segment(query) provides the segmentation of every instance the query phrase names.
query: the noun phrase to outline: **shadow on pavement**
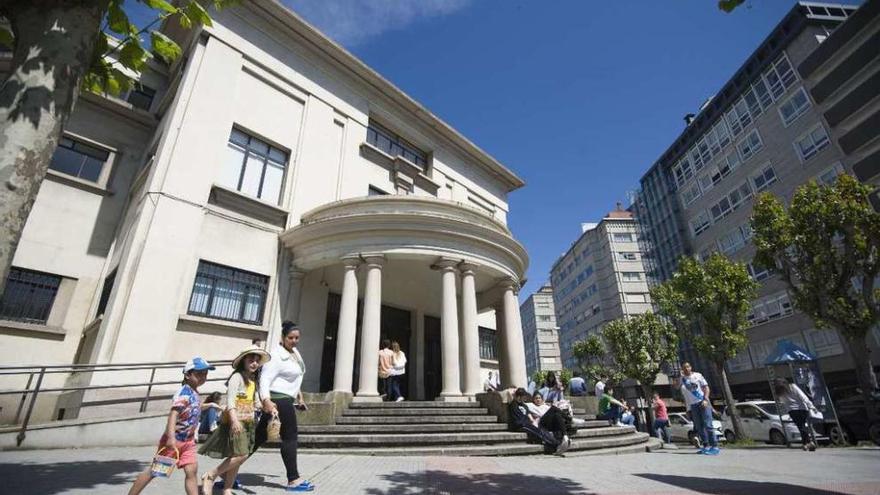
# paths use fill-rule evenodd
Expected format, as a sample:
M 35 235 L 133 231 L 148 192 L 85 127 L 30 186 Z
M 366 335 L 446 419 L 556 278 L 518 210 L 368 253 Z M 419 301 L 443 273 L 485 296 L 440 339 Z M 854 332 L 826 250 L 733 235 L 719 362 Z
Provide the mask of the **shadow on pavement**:
M 0 478 L 2 485 L 0 492 L 12 494 L 23 493 L 58 494 L 74 489 L 86 489 L 101 485 L 128 485 L 132 483 L 137 473 L 143 470 L 146 464 L 135 460 L 114 460 L 112 461 L 85 461 L 43 464 L 16 463 L 18 464 L 0 463 Z M 124 493 L 128 489 L 120 488 L 120 493 Z
M 418 494 L 449 493 L 458 495 L 475 494 L 532 495 L 593 495 L 579 483 L 570 479 L 545 476 L 539 476 L 514 473 L 487 473 L 457 474 L 436 470 L 423 471 L 425 472 L 411 473 L 397 472 L 380 476 L 382 479 L 390 483 L 392 487 L 385 489 L 368 489 L 363 492 L 369 495 L 413 495 Z
M 652 480 L 707 494 L 724 495 L 776 495 L 787 494 L 810 495 L 844 495 L 839 492 L 813 488 L 785 483 L 752 481 L 717 478 L 706 478 L 646 473 L 637 473 L 633 475 Z
M 255 493 L 252 491 L 247 490 L 253 487 L 263 487 L 282 490 L 286 488 L 286 485 L 281 483 L 268 481 L 267 476 L 253 473 L 240 473 L 238 477 L 239 482 L 244 486 L 244 493 Z

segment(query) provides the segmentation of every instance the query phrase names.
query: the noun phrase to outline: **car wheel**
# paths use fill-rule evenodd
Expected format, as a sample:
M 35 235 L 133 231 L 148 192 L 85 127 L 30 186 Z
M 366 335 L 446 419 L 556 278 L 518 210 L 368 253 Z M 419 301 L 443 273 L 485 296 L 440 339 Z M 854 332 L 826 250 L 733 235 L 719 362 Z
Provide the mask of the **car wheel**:
M 840 446 L 844 446 L 848 444 L 847 440 L 851 441 L 854 440 L 849 433 L 844 431 L 839 425 L 835 425 L 830 428 L 828 436 L 833 445 Z
M 868 429 L 868 434 L 871 441 L 876 445 L 880 446 L 880 422 L 875 422 L 870 425 Z
M 734 431 L 730 430 L 726 430 L 724 433 L 725 438 L 727 442 L 735 442 L 736 438 Z
M 785 437 L 781 431 L 775 429 L 771 429 L 769 437 L 770 437 L 770 443 L 774 445 L 785 445 L 786 443 Z
M 691 431 L 687 434 L 688 438 L 688 442 L 692 445 L 696 447 L 701 447 L 701 442 L 698 436 L 692 431 Z

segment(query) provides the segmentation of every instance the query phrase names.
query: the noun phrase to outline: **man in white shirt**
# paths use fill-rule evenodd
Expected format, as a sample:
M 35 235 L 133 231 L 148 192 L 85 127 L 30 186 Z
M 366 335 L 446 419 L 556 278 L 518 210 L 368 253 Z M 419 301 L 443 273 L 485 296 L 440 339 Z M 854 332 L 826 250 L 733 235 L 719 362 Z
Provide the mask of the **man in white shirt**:
M 708 383 L 701 373 L 693 371 L 690 363 L 684 362 L 682 366 L 682 375 L 679 380 L 681 392 L 691 416 L 695 431 L 701 438 L 703 446 L 698 453 L 709 455 L 718 455 L 720 451 L 717 445 L 713 424 L 712 408 L 710 400 L 710 391 Z
M 598 380 L 595 384 L 594 389 L 594 393 L 598 401 L 601 399 L 604 392 L 606 386 L 605 381 L 607 381 L 607 376 L 603 375 L 600 375 Z

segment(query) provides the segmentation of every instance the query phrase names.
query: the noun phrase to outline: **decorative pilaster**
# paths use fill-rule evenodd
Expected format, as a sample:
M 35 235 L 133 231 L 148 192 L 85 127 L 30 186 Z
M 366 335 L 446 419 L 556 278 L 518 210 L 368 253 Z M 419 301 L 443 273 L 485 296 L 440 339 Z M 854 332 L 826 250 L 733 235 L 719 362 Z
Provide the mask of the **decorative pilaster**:
M 354 398 L 355 401 L 380 401 L 377 384 L 378 378 L 378 355 L 380 339 L 381 311 L 382 269 L 386 258 L 380 254 L 363 256 L 366 267 L 366 283 L 364 299 L 360 357 L 359 385 L 357 394 Z
M 506 386 L 515 387 L 526 387 L 528 382 L 521 322 L 517 294 L 519 287 L 517 282 L 509 279 L 502 282 L 501 287 L 503 291 L 503 309 L 504 331 L 503 335 L 504 343 L 504 353 L 500 368 L 506 371 Z
M 459 357 L 458 320 L 456 289 L 456 272 L 457 260 L 442 259 L 436 266 L 441 270 L 442 292 L 441 331 L 442 366 L 442 384 L 441 399 L 448 400 L 462 399 L 462 395 L 460 387 Z
M 463 262 L 459 267 L 461 274 L 462 293 L 461 297 L 462 311 L 461 336 L 463 379 L 463 395 L 473 397 L 482 391 L 480 372 L 479 331 L 475 281 L 475 265 Z
M 352 393 L 353 366 L 355 353 L 358 288 L 356 271 L 361 261 L 358 256 L 350 256 L 342 259 L 344 266 L 343 287 L 342 291 L 336 347 L 336 355 L 334 375 L 334 391 Z

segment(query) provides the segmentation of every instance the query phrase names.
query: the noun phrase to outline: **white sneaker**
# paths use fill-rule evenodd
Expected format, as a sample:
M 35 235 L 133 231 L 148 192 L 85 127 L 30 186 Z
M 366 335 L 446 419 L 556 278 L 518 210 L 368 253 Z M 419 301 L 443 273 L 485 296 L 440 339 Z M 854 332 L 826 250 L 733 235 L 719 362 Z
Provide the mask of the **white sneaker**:
M 562 440 L 558 446 L 556 452 L 557 455 L 565 453 L 569 449 L 571 445 L 571 441 L 567 435 L 564 435 Z
M 618 426 L 619 427 L 624 426 L 624 424 L 622 422 L 618 421 L 616 422 L 615 422 L 614 426 Z
M 395 402 L 399 402 L 404 401 L 404 397 L 400 396 L 402 397 L 398 397 Z

